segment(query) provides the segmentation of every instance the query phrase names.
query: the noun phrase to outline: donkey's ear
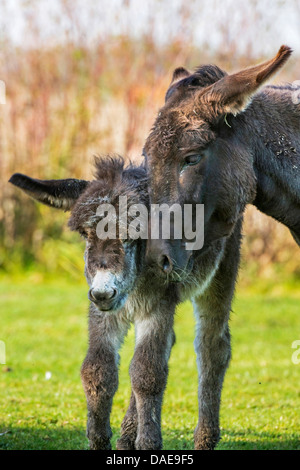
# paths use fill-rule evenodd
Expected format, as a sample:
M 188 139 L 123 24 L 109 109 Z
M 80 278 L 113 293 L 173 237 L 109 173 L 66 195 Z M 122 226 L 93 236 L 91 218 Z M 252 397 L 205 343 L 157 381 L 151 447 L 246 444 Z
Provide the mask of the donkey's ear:
M 179 67 L 174 70 L 171 83 L 170 86 L 177 82 L 178 81 L 191 75 L 191 74 L 188 70 L 183 67 Z
M 236 73 L 226 76 L 205 90 L 201 93 L 200 100 L 213 105 L 216 115 L 219 116 L 227 113 L 231 113 L 235 115 L 245 110 L 250 103 L 252 98 L 261 86 L 275 74 L 286 63 L 292 52 L 292 48 L 282 45 L 277 54 L 273 59 L 256 66 L 251 67 Z
M 179 67 L 175 69 L 173 73 L 171 82 L 165 96 L 165 101 L 167 101 L 176 89 L 178 87 L 176 86 L 179 81 L 190 76 L 191 74 L 188 70 L 182 67 Z
M 66 211 L 70 210 L 80 195 L 88 185 L 88 181 L 75 179 L 51 180 L 38 180 L 22 174 L 17 173 L 12 175 L 9 182 L 23 190 L 23 191 L 36 200 L 49 206 Z

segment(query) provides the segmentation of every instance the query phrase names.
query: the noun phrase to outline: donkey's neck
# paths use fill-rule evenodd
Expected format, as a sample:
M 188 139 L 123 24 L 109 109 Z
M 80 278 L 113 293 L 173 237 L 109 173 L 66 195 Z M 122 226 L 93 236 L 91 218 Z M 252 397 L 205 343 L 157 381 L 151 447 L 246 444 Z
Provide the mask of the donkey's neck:
M 284 87 L 266 87 L 263 92 L 258 95 L 250 107 L 247 119 L 248 125 L 252 126 L 251 130 L 255 136 L 251 145 L 254 169 L 257 180 L 257 194 L 253 204 L 261 211 L 281 222 L 300 236 L 300 107 L 293 104 L 291 95 L 295 90 L 289 86 Z

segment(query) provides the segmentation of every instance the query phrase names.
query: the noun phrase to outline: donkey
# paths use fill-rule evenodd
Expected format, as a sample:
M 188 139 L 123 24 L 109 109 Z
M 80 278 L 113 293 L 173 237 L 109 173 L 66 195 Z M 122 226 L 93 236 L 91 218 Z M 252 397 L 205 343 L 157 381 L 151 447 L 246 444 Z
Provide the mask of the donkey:
M 85 275 L 90 288 L 88 295 L 90 300 L 89 315 L 89 348 L 81 369 L 81 377 L 87 401 L 88 414 L 87 433 L 91 449 L 111 449 L 110 441 L 112 434 L 110 426 L 110 416 L 113 397 L 118 387 L 118 351 L 131 324 L 134 323 L 136 336 L 135 351 L 130 366 L 130 372 L 132 391 L 129 408 L 122 423 L 121 437 L 117 442 L 117 449 L 122 450 L 138 449 L 142 450 L 162 448 L 162 441 L 160 425 L 162 400 L 168 373 L 168 359 L 176 337 L 173 330 L 174 313 L 177 300 L 177 288 L 175 284 L 162 283 L 145 264 L 146 240 L 140 238 L 132 239 L 124 237 L 120 238 L 120 226 L 117 231 L 115 239 L 99 238 L 97 228 L 102 219 L 97 208 L 110 203 L 116 210 L 116 221 L 120 219 L 117 214 L 121 195 L 127 198 L 128 207 L 133 207 L 137 204 L 148 206 L 147 180 L 145 168 L 141 166 L 124 166 L 124 162 L 121 158 L 113 157 L 104 159 L 96 159 L 95 180 L 91 181 L 73 179 L 59 180 L 37 180 L 21 174 L 14 174 L 9 181 L 38 201 L 55 208 L 71 211 L 69 222 L 70 229 L 77 231 L 86 240 L 85 261 Z M 134 217 L 128 212 L 128 223 Z
M 174 280 L 180 279 L 183 284 L 179 289 L 181 298 L 192 298 L 196 322 L 195 348 L 199 375 L 198 388 L 199 412 L 198 423 L 194 433 L 195 449 L 214 449 L 220 438 L 219 421 L 220 400 L 224 376 L 231 357 L 230 334 L 228 324 L 239 264 L 242 221 L 246 205 L 250 203 L 289 228 L 297 243 L 300 244 L 300 103 L 294 97 L 300 90 L 290 85 L 261 87 L 284 65 L 292 51 L 288 46 L 282 46 L 274 59 L 230 75 L 216 66 L 210 65 L 200 66 L 193 74 L 182 67 L 175 69 L 171 84 L 166 94 L 165 103 L 160 110 L 143 149 L 149 176 L 150 204 L 204 204 L 204 244 L 202 249 L 197 251 L 184 250 L 183 240 L 150 240 L 148 247 L 148 257 L 162 275 Z

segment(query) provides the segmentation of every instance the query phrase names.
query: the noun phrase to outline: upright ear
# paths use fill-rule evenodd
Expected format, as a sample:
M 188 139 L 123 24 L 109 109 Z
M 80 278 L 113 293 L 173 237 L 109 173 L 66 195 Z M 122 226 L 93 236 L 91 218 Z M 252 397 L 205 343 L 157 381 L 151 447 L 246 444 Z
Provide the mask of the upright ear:
M 23 190 L 23 191 L 36 200 L 49 206 L 66 211 L 70 210 L 80 195 L 88 185 L 88 181 L 75 179 L 51 180 L 38 180 L 22 174 L 17 173 L 12 175 L 9 182 Z
M 215 114 L 219 116 L 227 113 L 231 113 L 235 115 L 245 110 L 250 103 L 252 98 L 261 86 L 275 74 L 286 62 L 292 53 L 292 49 L 287 46 L 282 45 L 277 54 L 273 59 L 256 66 L 251 67 L 234 74 L 228 75 L 204 90 L 199 97 L 201 101 L 214 107 Z
M 183 67 L 179 67 L 174 70 L 171 83 L 170 86 L 171 86 L 180 80 L 184 78 L 186 78 L 192 74 L 189 71 Z
M 171 82 L 165 96 L 165 101 L 167 101 L 173 93 L 177 87 L 176 86 L 179 81 L 190 76 L 191 74 L 188 70 L 182 67 L 179 67 L 174 70 Z

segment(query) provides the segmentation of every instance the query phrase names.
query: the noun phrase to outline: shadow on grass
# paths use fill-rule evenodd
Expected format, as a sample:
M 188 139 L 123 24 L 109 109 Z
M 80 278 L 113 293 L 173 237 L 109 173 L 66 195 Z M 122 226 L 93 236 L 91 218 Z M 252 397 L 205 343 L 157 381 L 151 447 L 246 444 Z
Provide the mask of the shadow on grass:
M 41 428 L 12 427 L 12 428 L 0 431 L 0 450 L 88 450 L 88 442 L 83 428 L 50 428 L 45 427 Z M 229 431 L 223 430 L 223 438 L 217 446 L 217 450 L 300 450 L 300 443 L 299 436 L 281 436 L 274 433 L 249 431 L 241 432 Z M 186 430 L 182 431 L 172 431 L 173 436 L 169 436 L 167 432 L 164 437 L 164 450 L 193 450 L 193 441 L 192 434 L 186 437 Z M 115 451 L 116 440 L 119 436 L 119 431 L 113 430 L 112 446 Z
M 222 433 L 223 438 L 218 445 L 218 449 L 223 450 L 233 449 L 240 450 L 300 450 L 300 437 L 298 433 L 290 434 L 282 434 L 275 432 L 256 431 L 251 429 L 246 431 L 223 430 Z
M 85 433 L 85 429 L 81 428 L 50 428 L 44 427 L 40 428 L 22 427 L 12 427 L 5 430 L 1 430 L 0 435 L 0 450 L 88 450 L 88 442 Z

